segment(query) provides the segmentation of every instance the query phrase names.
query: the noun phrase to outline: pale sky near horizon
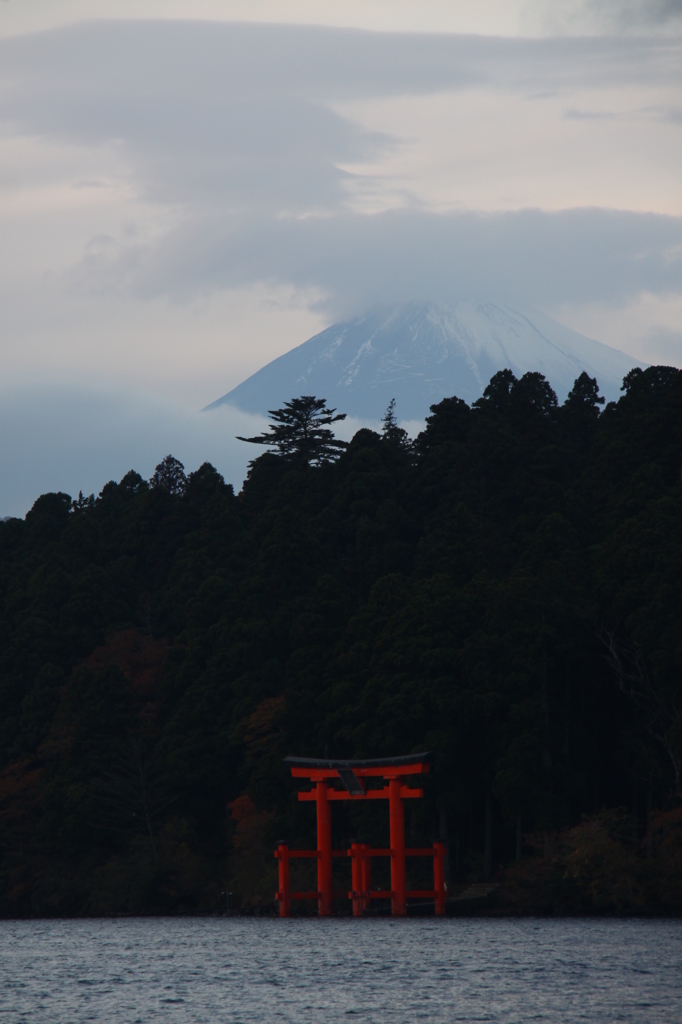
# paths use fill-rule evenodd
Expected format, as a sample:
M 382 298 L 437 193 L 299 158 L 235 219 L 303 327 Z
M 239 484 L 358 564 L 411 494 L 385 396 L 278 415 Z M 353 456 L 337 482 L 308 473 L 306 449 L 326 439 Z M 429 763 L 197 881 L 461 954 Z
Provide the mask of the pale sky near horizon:
M 270 360 L 339 318 L 394 298 L 448 299 L 472 294 L 538 306 L 565 324 L 649 362 L 682 363 L 682 0 L 411 0 L 0 0 L 0 342 L 3 366 L 0 400 L 14 465 L 23 460 L 23 477 L 0 455 L 0 515 L 23 508 L 36 488 L 55 487 L 63 465 L 64 489 L 74 489 L 81 466 L 91 465 L 82 486 L 96 488 L 135 456 L 135 444 L 110 411 L 97 428 L 92 396 L 106 393 L 130 423 L 130 402 L 152 404 L 174 438 L 173 407 L 185 418 Z M 74 438 L 75 388 L 91 418 L 86 460 Z M 46 414 L 54 435 L 49 486 L 40 447 Z M 236 447 L 224 459 L 237 479 L 248 453 Z M 31 403 L 41 412 L 30 430 Z M 190 455 L 201 449 L 203 425 Z

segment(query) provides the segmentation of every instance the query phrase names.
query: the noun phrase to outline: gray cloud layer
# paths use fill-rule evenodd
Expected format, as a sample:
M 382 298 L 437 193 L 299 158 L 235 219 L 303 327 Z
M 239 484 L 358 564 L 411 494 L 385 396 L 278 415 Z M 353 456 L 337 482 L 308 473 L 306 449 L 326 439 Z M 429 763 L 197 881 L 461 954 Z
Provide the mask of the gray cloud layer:
M 678 44 L 675 40 L 626 38 L 522 39 L 468 36 L 390 33 L 299 26 L 136 21 L 92 23 L 0 41 L 3 77 L 21 91 L 12 102 L 29 112 L 33 97 L 43 111 L 47 100 L 57 112 L 63 100 L 80 103 L 76 119 L 68 115 L 56 126 L 95 138 L 107 133 L 121 109 L 143 118 L 149 105 L 175 98 L 186 106 L 253 96 L 292 95 L 323 102 L 372 96 L 424 94 L 490 83 L 503 88 L 558 88 L 567 84 L 595 85 L 656 80 L 675 72 Z M 121 122 L 127 133 L 135 128 L 135 117 Z M 114 103 L 106 111 L 96 105 L 106 96 Z M 97 116 L 82 116 L 90 109 Z
M 94 23 L 0 42 L 0 117 L 17 133 L 35 134 L 67 142 L 96 145 L 113 140 L 123 143 L 142 194 L 155 201 L 212 206 L 305 209 L 343 206 L 345 175 L 338 164 L 366 160 L 393 143 L 389 138 L 363 131 L 330 109 L 332 103 L 362 98 L 428 94 L 484 87 L 530 95 L 580 88 L 680 79 L 680 46 L 670 40 L 600 39 L 527 40 L 474 37 L 387 34 L 293 26 L 154 22 Z
M 660 27 L 682 19 L 682 0 L 584 0 L 576 5 L 574 16 L 578 18 L 591 15 L 605 27 L 619 29 L 646 26 Z
M 262 281 L 319 289 L 321 307 L 332 316 L 349 315 L 373 305 L 402 300 L 406 297 L 435 301 L 484 296 L 536 304 L 603 301 L 619 303 L 640 291 L 663 292 L 678 291 L 682 277 L 682 218 L 591 209 L 551 213 L 535 210 L 494 214 L 461 213 L 437 214 L 416 210 L 391 211 L 373 216 L 346 214 L 321 218 L 231 218 L 191 221 L 168 234 L 158 246 L 129 248 L 119 257 L 93 256 L 83 271 L 93 280 L 109 279 L 117 288 L 126 283 L 144 297 L 161 294 L 186 295 L 203 288 L 236 287 Z
M 365 131 L 332 109 L 333 101 L 486 88 L 532 97 L 589 87 L 679 82 L 682 75 L 681 44 L 673 40 L 601 39 L 529 40 L 371 33 L 314 28 L 193 23 L 91 23 L 0 42 L 0 117 L 12 132 L 91 146 L 117 141 L 125 152 L 138 193 L 148 201 L 175 205 L 177 226 L 154 245 L 110 239 L 91 248 L 74 276 L 85 287 L 123 286 L 140 296 L 177 296 L 264 281 L 317 289 L 327 310 L 335 315 L 396 298 L 449 298 L 480 294 L 538 303 L 620 301 L 640 291 L 679 291 L 681 279 L 682 219 L 590 209 L 551 213 L 533 210 L 502 214 L 434 213 L 415 206 L 370 216 L 350 210 L 343 164 L 368 160 L 396 143 L 388 136 Z M 659 4 L 661 18 L 671 5 Z

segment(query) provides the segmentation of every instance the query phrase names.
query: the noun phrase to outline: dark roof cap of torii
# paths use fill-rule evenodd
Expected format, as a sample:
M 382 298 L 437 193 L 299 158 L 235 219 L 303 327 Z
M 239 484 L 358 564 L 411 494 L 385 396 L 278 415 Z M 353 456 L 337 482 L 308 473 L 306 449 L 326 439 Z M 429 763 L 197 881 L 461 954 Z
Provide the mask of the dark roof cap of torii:
M 284 763 L 292 767 L 330 769 L 352 769 L 390 767 L 409 765 L 428 762 L 431 756 L 430 752 L 418 753 L 420 754 L 406 755 L 397 757 L 362 760 L 318 759 L 313 758 L 285 757 Z

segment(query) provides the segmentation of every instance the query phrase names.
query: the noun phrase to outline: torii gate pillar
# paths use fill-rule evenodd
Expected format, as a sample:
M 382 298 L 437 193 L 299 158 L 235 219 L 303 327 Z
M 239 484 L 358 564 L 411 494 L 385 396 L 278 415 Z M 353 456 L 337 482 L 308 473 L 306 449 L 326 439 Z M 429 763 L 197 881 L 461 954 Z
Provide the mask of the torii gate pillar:
M 332 848 L 331 807 L 328 795 L 329 784 L 322 780 L 317 782 L 315 791 L 316 797 L 317 825 L 318 874 L 318 910 L 319 916 L 332 916 Z
M 406 884 L 404 804 L 401 795 L 401 782 L 399 778 L 389 779 L 389 805 L 391 864 L 391 912 L 393 916 L 406 916 L 407 910 Z

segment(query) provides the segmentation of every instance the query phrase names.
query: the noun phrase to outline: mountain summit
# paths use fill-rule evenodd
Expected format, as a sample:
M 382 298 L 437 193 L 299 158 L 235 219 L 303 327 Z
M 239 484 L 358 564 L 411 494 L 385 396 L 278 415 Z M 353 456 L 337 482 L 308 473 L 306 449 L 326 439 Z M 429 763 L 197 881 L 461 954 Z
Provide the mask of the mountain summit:
M 522 312 L 500 303 L 458 303 L 443 305 L 411 303 L 368 314 L 331 326 L 267 365 L 207 408 L 229 403 L 245 411 L 263 414 L 297 395 L 316 395 L 325 398 L 329 405 L 358 418 L 378 419 L 394 397 L 401 419 L 420 419 L 427 415 L 430 405 L 454 394 L 470 403 L 481 395 L 491 376 L 500 369 L 509 368 L 518 376 L 529 371 L 543 372 L 562 401 L 582 370 L 598 380 L 602 393 L 610 400 L 618 398 L 622 378 L 634 365 L 643 365 L 627 355 L 565 327 L 536 310 Z

